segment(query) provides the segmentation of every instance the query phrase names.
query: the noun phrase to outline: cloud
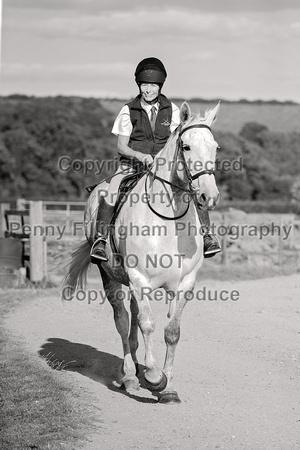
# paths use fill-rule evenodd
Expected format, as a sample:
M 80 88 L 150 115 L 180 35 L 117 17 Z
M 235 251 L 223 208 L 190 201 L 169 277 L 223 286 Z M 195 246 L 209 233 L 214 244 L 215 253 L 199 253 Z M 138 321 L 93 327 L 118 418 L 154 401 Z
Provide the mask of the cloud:
M 168 37 L 175 37 L 181 41 L 186 40 L 192 36 L 205 36 L 209 38 L 223 37 L 235 39 L 242 39 L 255 35 L 269 27 L 268 23 L 260 21 L 256 16 L 239 16 L 235 14 L 219 15 L 195 11 L 168 9 L 164 11 L 141 10 L 134 13 L 123 11 L 113 12 L 107 11 L 97 15 L 79 15 L 71 16 L 63 14 L 57 17 L 45 17 L 38 21 L 32 21 L 29 28 L 27 21 L 21 20 L 18 24 L 18 30 L 23 29 L 42 37 L 56 39 L 65 39 L 72 38 L 92 40 L 106 39 L 117 40 L 127 37 L 142 40 L 158 32 L 161 38 Z M 15 19 L 6 22 L 7 29 L 15 29 Z
M 199 96 L 203 95 L 212 96 L 217 91 L 219 96 L 240 97 L 267 95 L 271 97 L 293 97 L 289 92 L 295 92 L 294 97 L 299 97 L 299 91 L 293 90 L 288 75 L 293 74 L 294 79 L 299 79 L 299 47 L 300 25 L 297 14 L 300 9 L 299 0 L 188 0 L 152 0 L 148 2 L 141 0 L 39 0 L 4 0 L 2 62 L 2 92 L 22 91 L 34 93 L 51 92 L 88 92 L 101 92 L 126 94 L 135 90 L 133 74 L 137 62 L 147 56 L 157 56 L 167 65 L 168 77 L 165 88 L 174 95 Z M 270 96 L 268 91 L 272 76 L 281 81 Z
M 140 0 L 131 0 L 130 2 L 122 0 L 50 0 L 4 0 L 5 7 L 12 9 L 19 8 L 25 10 L 34 9 L 38 10 L 75 11 L 95 12 L 112 11 L 125 11 L 129 12 L 144 9 L 158 9 L 161 11 L 170 7 L 182 10 L 189 9 L 205 12 L 206 11 L 222 13 L 241 12 L 269 12 L 299 9 L 299 0 L 209 0 L 185 0 L 184 2 L 181 0 L 152 0 L 144 3 Z
M 36 63 L 30 64 L 8 63 L 3 65 L 2 72 L 4 76 L 29 78 L 33 77 L 38 78 L 50 78 L 54 76 L 65 76 L 67 77 L 76 75 L 76 78 L 82 78 L 86 79 L 87 75 L 89 78 L 96 77 L 102 77 L 106 78 L 109 77 L 112 79 L 123 75 L 126 76 L 133 71 L 133 66 L 130 64 L 118 63 L 96 64 L 63 64 L 54 66 L 50 66 L 43 64 Z
M 291 31 L 292 31 L 294 35 L 299 36 L 300 36 L 300 22 L 295 22 L 290 25 Z
M 60 0 L 26 0 L 26 2 L 23 0 L 4 0 L 5 8 L 18 8 L 26 10 L 34 9 L 39 10 L 53 10 L 57 11 L 64 10 L 79 10 L 83 8 L 87 10 L 91 8 L 96 8 L 98 4 L 98 10 L 99 8 L 99 1 L 97 0 Z M 110 0 L 100 0 L 104 7 L 106 2 L 107 6 Z M 113 2 L 113 0 L 110 1 Z
M 276 10 L 284 3 L 277 0 L 272 1 L 272 7 L 269 13 L 258 12 L 261 4 L 265 6 L 270 5 L 269 0 L 254 0 L 246 3 L 242 0 L 218 0 L 219 9 L 205 8 L 206 4 L 214 5 L 216 1 L 188 0 L 179 2 L 166 0 L 159 6 L 156 0 L 146 4 L 140 0 L 126 2 L 126 9 L 120 0 L 99 1 L 91 0 L 52 0 L 51 2 L 42 0 L 26 0 L 26 8 L 22 0 L 9 0 L 18 10 L 18 14 L 7 14 L 4 23 L 4 38 L 6 33 L 22 32 L 39 38 L 55 40 L 71 40 L 107 42 L 134 45 L 138 43 L 154 41 L 158 35 L 162 46 L 174 39 L 180 47 L 182 43 L 188 43 L 193 39 L 200 38 L 207 41 L 220 40 L 229 42 L 234 40 L 247 41 L 251 39 L 256 42 L 260 40 L 272 42 L 273 37 L 281 36 L 286 39 L 291 27 L 287 25 L 287 12 L 281 14 Z M 245 13 L 245 4 L 252 4 L 253 11 Z M 295 2 L 287 0 L 284 4 L 286 8 L 291 5 L 295 7 Z M 294 36 L 299 32 L 296 24 L 292 29 Z M 37 8 L 34 15 L 29 8 Z M 227 8 L 221 9 L 226 4 Z

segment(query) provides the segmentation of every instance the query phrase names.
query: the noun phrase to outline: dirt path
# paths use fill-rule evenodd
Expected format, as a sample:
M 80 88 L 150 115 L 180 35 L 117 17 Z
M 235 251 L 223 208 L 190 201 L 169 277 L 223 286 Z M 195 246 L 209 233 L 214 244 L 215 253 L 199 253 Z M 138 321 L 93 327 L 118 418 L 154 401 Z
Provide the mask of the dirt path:
M 197 291 L 206 286 L 206 293 L 237 290 L 240 298 L 236 301 L 205 301 L 193 300 L 187 306 L 183 315 L 181 337 L 176 356 L 175 375 L 177 390 L 182 401 L 180 405 L 164 406 L 156 403 L 156 399 L 142 386 L 135 397 L 119 389 L 115 375 L 121 363 L 121 343 L 114 326 L 111 308 L 107 302 L 101 305 L 96 301 L 89 305 L 86 300 L 77 300 L 61 303 L 58 289 L 33 292 L 32 301 L 16 310 L 6 321 L 6 328 L 21 336 L 30 351 L 45 355 L 51 352 L 59 359 L 67 362 L 77 360 L 69 366 L 74 382 L 88 390 L 92 402 L 99 407 L 95 411 L 101 421 L 97 435 L 92 435 L 84 448 L 88 450 L 97 449 L 230 449 L 300 449 L 300 397 L 299 393 L 300 317 L 300 275 L 251 281 L 225 282 L 208 280 L 197 286 Z M 163 327 L 166 319 L 166 307 L 160 302 L 152 302 L 157 320 L 155 336 L 157 357 L 162 364 L 164 357 Z M 139 350 L 139 360 L 143 364 L 143 343 Z M 91 284 L 90 288 L 99 289 L 99 285 Z

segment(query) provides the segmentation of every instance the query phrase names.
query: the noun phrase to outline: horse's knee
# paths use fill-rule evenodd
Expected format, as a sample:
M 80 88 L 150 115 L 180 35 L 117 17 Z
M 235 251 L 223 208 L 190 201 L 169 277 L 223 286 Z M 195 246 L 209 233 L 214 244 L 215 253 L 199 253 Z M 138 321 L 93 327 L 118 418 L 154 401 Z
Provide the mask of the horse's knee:
M 155 329 L 155 322 L 154 317 L 150 316 L 146 318 L 139 318 L 139 326 L 141 330 L 144 335 L 148 335 L 153 333 Z
M 164 332 L 164 336 L 166 344 L 171 345 L 176 345 L 178 342 L 180 338 L 180 328 L 179 324 L 170 322 L 165 328 Z

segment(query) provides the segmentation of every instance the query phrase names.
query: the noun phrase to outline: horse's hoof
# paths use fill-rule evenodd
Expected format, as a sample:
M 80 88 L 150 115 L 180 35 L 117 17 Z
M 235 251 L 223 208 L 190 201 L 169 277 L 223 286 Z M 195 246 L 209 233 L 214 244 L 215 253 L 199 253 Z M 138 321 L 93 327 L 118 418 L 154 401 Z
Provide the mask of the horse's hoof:
M 132 391 L 139 390 L 140 386 L 139 384 L 139 380 L 135 377 L 134 378 L 124 379 L 122 380 L 122 384 L 127 392 Z
M 166 404 L 177 404 L 181 403 L 181 401 L 176 391 L 167 391 L 159 395 L 159 403 Z
M 162 376 L 160 380 L 158 382 L 154 383 L 146 379 L 145 374 L 144 377 L 147 389 L 154 392 L 160 392 L 164 390 L 166 388 L 167 384 L 167 378 L 164 372 L 162 372 Z

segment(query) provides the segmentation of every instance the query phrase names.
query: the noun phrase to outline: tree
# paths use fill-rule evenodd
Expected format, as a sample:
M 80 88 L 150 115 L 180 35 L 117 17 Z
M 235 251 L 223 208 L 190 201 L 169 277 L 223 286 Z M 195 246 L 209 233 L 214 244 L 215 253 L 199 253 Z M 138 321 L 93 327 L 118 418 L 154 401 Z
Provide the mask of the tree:
M 242 128 L 239 134 L 241 137 L 247 140 L 255 143 L 261 146 L 263 142 L 262 136 L 264 132 L 268 132 L 268 127 L 264 125 L 254 122 L 247 122 Z
M 300 176 L 294 180 L 294 181 L 291 186 L 290 192 L 291 192 L 292 201 L 300 206 Z

